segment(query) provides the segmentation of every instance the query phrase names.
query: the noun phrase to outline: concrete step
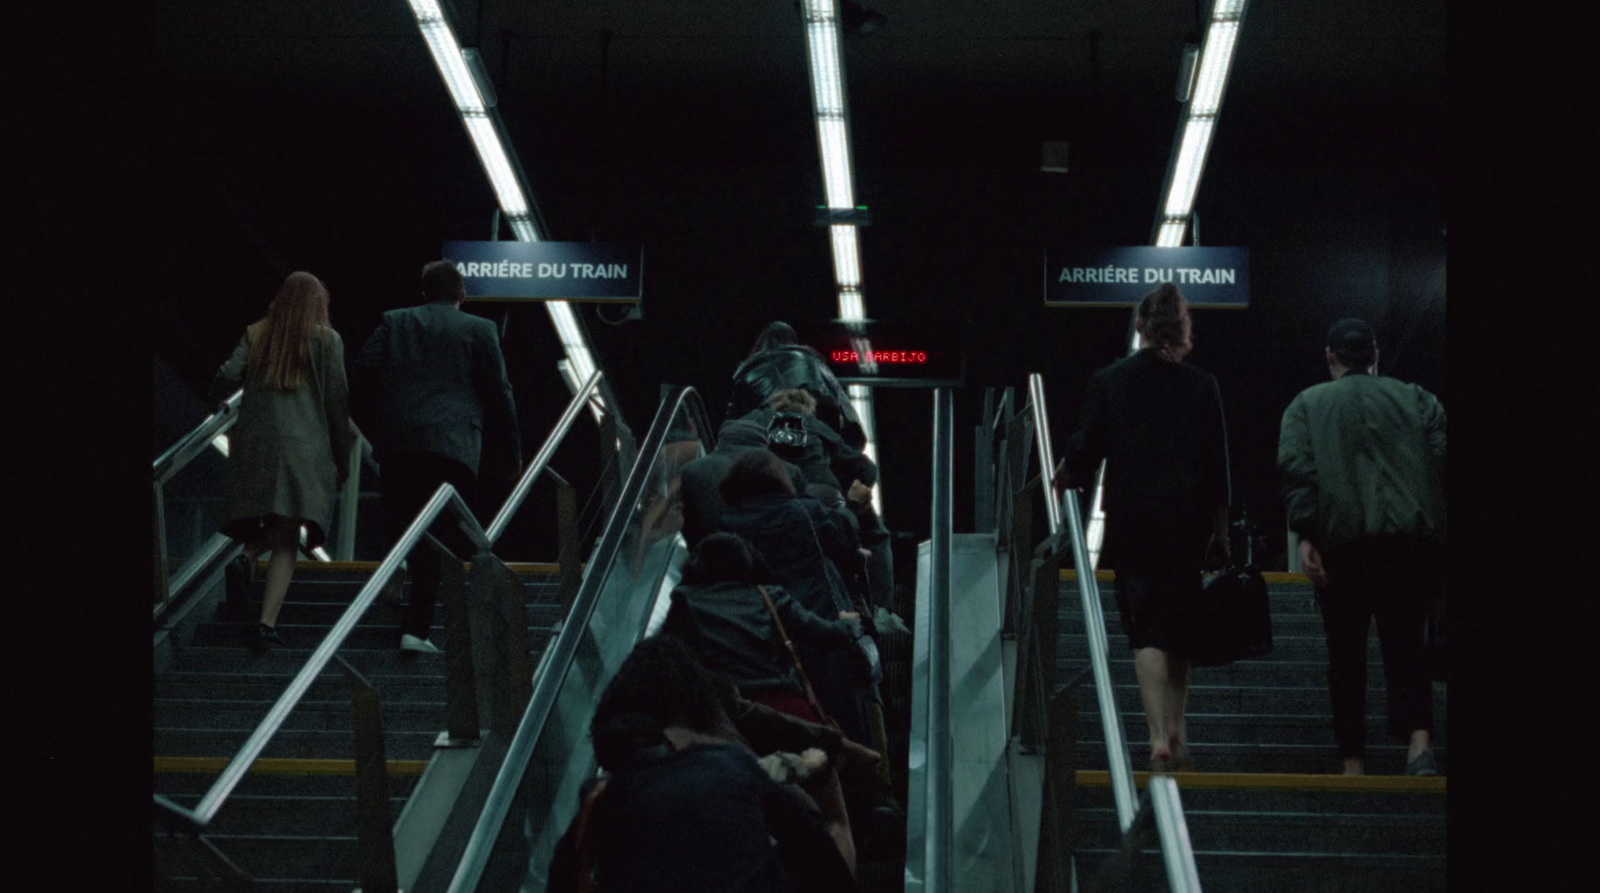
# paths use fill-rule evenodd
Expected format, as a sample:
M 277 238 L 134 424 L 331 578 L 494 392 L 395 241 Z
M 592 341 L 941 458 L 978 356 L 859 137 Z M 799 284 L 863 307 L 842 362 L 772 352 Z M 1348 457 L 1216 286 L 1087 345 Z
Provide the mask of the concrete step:
M 1274 613 L 1271 617 L 1274 639 L 1284 636 L 1296 636 L 1322 639 L 1325 633 L 1321 615 L 1300 613 L 1292 614 Z M 1073 602 L 1070 608 L 1063 608 L 1058 614 L 1058 635 L 1067 634 L 1082 635 L 1085 628 L 1083 615 L 1077 602 Z M 1103 616 L 1108 637 L 1114 642 L 1125 635 L 1120 615 L 1114 604 L 1104 609 Z
M 1273 638 L 1273 650 L 1259 659 L 1268 659 L 1292 661 L 1327 661 L 1326 640 L 1321 635 L 1311 636 L 1298 636 L 1280 635 L 1275 632 Z M 1088 655 L 1088 637 L 1083 633 L 1057 632 L 1057 655 Z M 1117 650 L 1127 651 L 1127 640 L 1119 633 L 1107 629 L 1107 642 L 1113 654 Z M 1375 637 L 1369 637 L 1367 653 L 1369 663 L 1381 663 L 1382 655 L 1380 644 Z
M 227 802 L 246 796 L 266 799 L 304 797 L 338 797 L 354 795 L 355 776 L 351 774 L 275 774 L 248 771 L 238 784 Z M 198 772 L 157 772 L 154 776 L 154 791 L 176 800 L 187 795 L 196 800 L 207 792 L 216 779 L 216 773 Z M 402 799 L 408 797 L 418 781 L 418 776 L 389 774 L 388 781 L 390 796 Z M 230 810 L 226 803 L 219 817 Z
M 339 780 L 342 784 L 327 785 L 331 788 L 344 787 L 348 792 L 343 795 L 304 795 L 286 796 L 232 795 L 210 825 L 210 833 L 226 835 L 261 835 L 292 827 L 298 834 L 338 837 L 354 837 L 359 832 L 355 777 L 349 776 Z M 405 802 L 405 797 L 394 796 L 391 784 L 390 810 L 391 822 L 397 820 Z M 170 795 L 174 802 L 191 809 L 198 804 L 201 794 Z
M 246 647 L 187 647 L 176 650 L 172 660 L 172 670 L 192 673 L 242 673 L 276 675 L 286 680 L 293 678 L 306 663 L 313 651 L 314 641 L 299 647 L 283 647 L 259 655 Z M 373 648 L 341 648 L 338 654 L 367 679 L 384 675 L 443 680 L 446 654 L 402 656 L 396 646 Z M 338 664 L 331 664 L 319 677 L 319 681 L 344 682 L 345 676 Z M 431 640 L 441 649 L 448 646 L 444 636 Z
M 355 886 L 358 873 L 357 841 L 355 835 L 319 836 L 299 834 L 218 834 L 208 836 L 212 843 L 246 873 L 259 881 L 339 881 L 347 891 Z
M 156 677 L 154 693 L 158 702 L 164 699 L 177 701 L 201 698 L 217 698 L 225 700 L 274 700 L 282 694 L 291 677 L 280 674 L 235 672 L 195 672 L 175 671 Z M 441 668 L 438 676 L 375 674 L 364 677 L 379 691 L 385 705 L 412 702 L 443 702 L 446 696 Z M 310 686 L 305 697 L 307 701 L 350 701 L 350 685 L 340 670 L 324 674 Z
M 154 724 L 156 728 L 244 728 L 258 725 L 273 705 L 274 700 L 242 700 L 197 698 L 181 700 L 158 698 L 154 701 Z M 284 730 L 333 731 L 351 731 L 353 709 L 350 699 L 341 700 L 302 700 L 285 720 Z M 382 715 L 385 731 L 439 731 L 447 713 L 445 702 L 392 702 L 385 697 L 382 702 Z
M 1222 714 L 1189 712 L 1186 716 L 1190 741 L 1259 745 L 1322 745 L 1335 741 L 1332 717 L 1288 714 Z M 1141 710 L 1122 713 L 1123 731 L 1131 746 L 1136 746 L 1147 734 L 1145 713 Z M 1105 739 L 1098 712 L 1091 715 L 1080 714 L 1080 740 L 1101 742 Z M 1369 714 L 1367 718 L 1367 741 L 1370 746 L 1391 744 L 1385 730 L 1385 716 Z M 1434 739 L 1435 746 L 1442 747 L 1447 743 L 1442 730 L 1437 730 Z
M 1302 589 L 1268 586 L 1269 609 L 1274 616 L 1281 614 L 1289 615 L 1304 614 L 1318 615 L 1315 597 L 1309 586 Z M 1059 604 L 1064 608 L 1068 605 L 1081 616 L 1081 598 L 1075 584 L 1064 583 L 1058 593 Z M 1102 582 L 1098 587 L 1103 609 L 1109 613 L 1115 611 L 1116 605 L 1115 597 L 1116 589 L 1115 584 Z
M 1316 814 L 1379 814 L 1443 821 L 1446 816 L 1447 798 L 1442 792 L 1424 792 L 1312 790 L 1232 789 L 1181 786 L 1180 797 L 1185 810 L 1303 813 Z M 1084 805 L 1110 808 L 1113 803 L 1109 787 L 1081 788 Z
M 1189 748 L 1200 772 L 1285 773 L 1302 774 L 1338 774 L 1342 769 L 1342 762 L 1331 734 L 1323 744 L 1267 744 L 1192 742 Z M 1369 744 L 1365 755 L 1367 772 L 1376 775 L 1398 775 L 1403 772 L 1407 749 L 1404 744 Z M 1079 769 L 1104 770 L 1108 768 L 1105 746 L 1097 729 L 1090 738 L 1090 724 L 1080 724 L 1078 748 Z M 1148 767 L 1148 743 L 1136 732 L 1129 735 L 1129 748 L 1134 770 L 1142 771 Z M 1434 750 L 1441 772 L 1448 772 L 1448 749 L 1441 746 Z
M 1198 851 L 1226 851 L 1296 853 L 1314 851 L 1347 854 L 1402 855 L 1434 854 L 1442 856 L 1445 851 L 1445 817 L 1370 813 L 1349 813 L 1198 809 L 1186 805 L 1184 812 L 1192 847 Z M 1115 848 L 1121 837 L 1114 808 L 1088 808 L 1076 810 L 1081 844 L 1090 848 Z
M 1325 687 L 1327 680 L 1327 660 L 1279 660 L 1275 654 L 1263 658 L 1243 661 L 1217 667 L 1194 668 L 1191 673 L 1191 684 L 1198 686 L 1276 687 Z M 1113 649 L 1108 662 L 1113 680 L 1131 682 L 1136 679 L 1131 653 L 1125 649 Z M 1058 652 L 1056 684 L 1064 684 L 1083 667 L 1087 665 L 1088 654 L 1069 655 Z M 1368 660 L 1367 687 L 1369 691 L 1384 687 L 1382 661 Z
M 1196 849 L 1196 865 L 1203 889 L 1220 893 L 1376 893 L 1442 893 L 1446 888 L 1444 855 L 1342 854 L 1312 850 L 1298 853 L 1250 851 L 1223 852 Z M 1125 890 L 1167 890 L 1164 868 L 1156 852 L 1148 851 L 1142 856 Z M 1112 851 L 1106 848 L 1081 849 L 1076 855 L 1080 879 L 1091 877 Z
M 248 644 L 258 628 L 256 622 L 208 622 L 197 625 L 187 644 L 191 647 L 241 647 L 241 643 Z M 398 617 L 391 623 L 370 616 L 351 630 L 342 649 L 378 649 L 398 647 L 400 631 Z M 320 645 L 331 629 L 331 624 L 309 623 L 302 617 L 285 610 L 278 621 L 277 630 L 286 647 L 312 649 Z M 550 624 L 530 625 L 527 637 L 532 648 L 541 651 L 552 637 Z M 430 633 L 429 639 L 441 647 L 446 637 L 443 624 L 436 622 Z
M 199 756 L 230 757 L 236 754 L 254 730 L 253 726 L 224 729 L 171 727 L 153 729 L 153 753 L 159 756 Z M 279 731 L 265 747 L 262 756 L 268 758 L 321 759 L 355 759 L 353 730 L 303 730 L 285 729 Z M 446 728 L 445 716 L 440 715 L 435 729 L 419 731 L 386 730 L 384 738 L 386 760 L 429 760 L 432 756 L 437 735 Z
M 350 575 L 331 575 L 323 577 L 305 577 L 302 571 L 297 571 L 289 586 L 286 601 L 350 604 L 370 580 L 372 574 Z M 559 581 L 553 577 L 524 575 L 520 577 L 524 584 L 530 603 L 551 603 L 559 589 Z M 259 600 L 265 584 L 259 579 L 245 588 L 253 598 Z M 405 597 L 409 598 L 411 583 L 408 579 L 402 586 Z
M 295 593 L 291 592 L 291 598 L 286 600 L 280 612 L 280 622 L 290 622 L 313 625 L 318 624 L 330 627 L 340 619 L 353 599 L 355 593 L 351 592 L 351 599 L 339 600 L 310 600 L 294 598 Z M 374 603 L 361 619 L 361 623 L 398 625 L 404 613 L 404 606 L 379 601 Z M 561 606 L 553 604 L 528 604 L 526 610 L 529 627 L 548 627 L 564 618 L 566 612 Z M 219 605 L 218 616 L 214 619 L 220 622 L 236 622 L 236 618 L 224 616 L 224 609 Z M 253 616 L 244 619 L 252 621 L 259 620 L 259 614 L 252 612 Z M 443 612 L 441 606 L 436 609 L 436 621 Z
M 1188 713 L 1283 715 L 1331 717 L 1331 703 L 1327 685 L 1313 686 L 1258 687 L 1246 686 L 1190 685 L 1187 707 Z M 1138 686 L 1131 682 L 1114 685 L 1116 702 L 1123 712 L 1138 713 L 1144 709 Z M 1379 679 L 1376 689 L 1370 676 L 1366 706 L 1370 715 L 1383 715 L 1388 696 Z M 1091 680 L 1078 688 L 1078 704 L 1081 713 L 1098 712 L 1098 699 Z M 1443 724 L 1447 699 L 1445 686 L 1436 684 L 1432 689 L 1435 724 Z

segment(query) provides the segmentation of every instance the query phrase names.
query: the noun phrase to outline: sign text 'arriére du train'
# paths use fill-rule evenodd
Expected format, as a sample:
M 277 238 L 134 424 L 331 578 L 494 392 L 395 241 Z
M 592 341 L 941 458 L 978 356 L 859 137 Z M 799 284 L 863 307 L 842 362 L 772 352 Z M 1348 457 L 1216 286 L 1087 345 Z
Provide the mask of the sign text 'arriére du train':
M 642 248 L 638 244 L 492 241 L 488 242 L 445 242 L 443 256 L 455 262 L 463 277 L 468 300 L 549 300 L 639 302 L 642 289 Z
M 1237 247 L 1193 247 L 1165 248 L 1136 246 L 1104 248 L 1079 248 L 1047 252 L 1045 272 L 1045 303 L 1049 306 L 1133 306 L 1163 283 L 1176 284 L 1192 306 L 1244 308 L 1248 305 L 1249 289 L 1248 249 Z

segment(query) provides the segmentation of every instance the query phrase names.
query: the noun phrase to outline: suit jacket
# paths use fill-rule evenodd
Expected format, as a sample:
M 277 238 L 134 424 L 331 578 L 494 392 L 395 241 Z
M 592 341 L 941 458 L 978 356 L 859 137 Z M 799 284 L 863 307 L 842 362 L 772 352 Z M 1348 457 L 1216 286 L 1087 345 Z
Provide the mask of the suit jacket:
M 1092 487 L 1094 471 L 1102 459 L 1107 460 L 1103 505 L 1108 518 L 1127 510 L 1162 505 L 1187 514 L 1201 514 L 1230 504 L 1230 484 L 1225 426 L 1219 388 L 1213 375 L 1190 365 L 1165 361 L 1148 348 L 1097 371 L 1090 380 L 1081 410 L 1080 425 L 1068 443 L 1067 469 L 1072 487 Z
M 379 326 L 364 346 L 357 362 L 357 385 L 376 413 L 375 447 L 380 454 L 413 450 L 437 454 L 461 462 L 477 475 L 486 427 L 494 449 L 501 450 L 510 468 L 520 467 L 520 439 L 513 397 L 494 323 L 465 313 L 450 302 L 435 302 L 386 312 Z

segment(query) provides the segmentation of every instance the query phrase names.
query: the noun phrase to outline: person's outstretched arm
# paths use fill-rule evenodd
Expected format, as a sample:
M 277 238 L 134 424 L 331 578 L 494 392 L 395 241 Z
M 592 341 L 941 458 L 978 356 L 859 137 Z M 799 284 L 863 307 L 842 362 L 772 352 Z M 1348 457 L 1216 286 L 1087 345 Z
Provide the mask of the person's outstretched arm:
M 229 359 L 225 361 L 215 374 L 209 395 L 210 401 L 214 404 L 220 404 L 241 387 L 248 364 L 250 345 L 248 328 Z
M 768 586 L 768 592 L 786 628 L 792 636 L 818 644 L 840 644 L 854 640 L 861 627 L 849 620 L 822 618 L 798 602 L 780 588 Z
M 1079 488 L 1092 486 L 1097 468 L 1107 455 L 1109 438 L 1108 429 L 1107 394 L 1103 383 L 1097 374 L 1090 378 L 1081 407 L 1079 426 L 1067 440 L 1066 455 L 1054 482 L 1058 488 L 1069 486 Z

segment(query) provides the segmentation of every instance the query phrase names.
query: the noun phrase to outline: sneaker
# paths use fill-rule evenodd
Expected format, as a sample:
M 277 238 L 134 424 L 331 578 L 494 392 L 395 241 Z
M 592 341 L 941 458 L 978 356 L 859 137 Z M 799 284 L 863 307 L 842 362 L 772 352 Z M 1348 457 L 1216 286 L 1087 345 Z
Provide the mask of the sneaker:
M 258 624 L 253 644 L 256 651 L 263 652 L 275 646 L 284 646 L 284 642 L 275 628 L 264 624 Z
M 1408 776 L 1436 776 L 1440 774 L 1432 750 L 1426 750 L 1407 763 L 1404 774 Z
M 399 647 L 401 651 L 425 654 L 437 654 L 441 651 L 429 640 L 409 634 L 403 634 Z
M 224 574 L 226 609 L 231 616 L 242 620 L 248 616 L 248 599 L 246 588 L 250 564 L 244 555 L 239 555 L 226 564 Z

